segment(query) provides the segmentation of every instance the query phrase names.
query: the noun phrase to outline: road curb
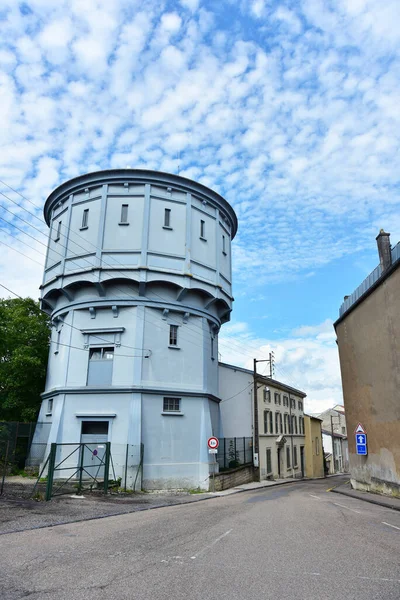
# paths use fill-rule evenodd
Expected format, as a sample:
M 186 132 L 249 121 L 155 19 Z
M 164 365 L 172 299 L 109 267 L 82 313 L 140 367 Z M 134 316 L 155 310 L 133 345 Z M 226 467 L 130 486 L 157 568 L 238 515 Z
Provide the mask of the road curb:
M 400 511 L 400 507 L 395 505 L 390 505 L 383 502 L 377 499 L 361 496 L 361 497 L 345 490 L 341 490 L 337 488 L 333 488 L 329 491 L 336 493 L 349 497 L 384 507 L 393 510 Z

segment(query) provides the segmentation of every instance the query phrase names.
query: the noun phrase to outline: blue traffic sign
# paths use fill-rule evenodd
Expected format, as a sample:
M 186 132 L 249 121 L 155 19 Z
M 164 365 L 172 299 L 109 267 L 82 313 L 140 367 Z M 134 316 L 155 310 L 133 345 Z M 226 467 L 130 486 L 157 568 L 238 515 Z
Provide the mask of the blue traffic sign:
M 357 455 L 364 455 L 364 456 L 368 454 L 367 447 L 367 437 L 365 433 L 358 433 L 355 435 L 356 447 L 356 451 Z

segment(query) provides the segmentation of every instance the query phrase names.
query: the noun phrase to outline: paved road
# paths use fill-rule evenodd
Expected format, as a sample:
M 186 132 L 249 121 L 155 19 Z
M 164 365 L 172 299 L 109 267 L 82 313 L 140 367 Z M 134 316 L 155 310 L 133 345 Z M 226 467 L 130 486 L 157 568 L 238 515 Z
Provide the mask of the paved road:
M 242 600 L 252 599 L 323 600 L 400 600 L 400 513 L 350 498 L 326 492 L 326 488 L 338 481 L 332 478 L 328 481 L 304 482 L 217 498 L 197 503 L 0 536 L 0 600 L 15 600 L 28 597 L 32 600 L 164 600 L 179 599 Z

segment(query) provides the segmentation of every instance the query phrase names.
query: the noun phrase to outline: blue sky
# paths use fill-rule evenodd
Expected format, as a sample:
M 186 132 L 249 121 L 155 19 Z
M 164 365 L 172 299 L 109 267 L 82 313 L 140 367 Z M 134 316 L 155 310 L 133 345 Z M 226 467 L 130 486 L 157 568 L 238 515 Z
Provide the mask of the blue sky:
M 197 0 L 173 2 L 113 0 L 58 1 L 36 0 L 19 4 L 14 0 L 3 0 L 0 6 L 0 179 L 35 203 L 39 218 L 45 197 L 58 183 L 84 172 L 111 167 L 144 167 L 177 173 L 204 183 L 224 195 L 237 211 L 240 229 L 234 244 L 234 310 L 231 323 L 222 329 L 220 350 L 223 360 L 249 365 L 253 356 L 264 357 L 274 348 L 277 377 L 303 389 L 309 395 L 307 409 L 314 412 L 342 400 L 336 345 L 332 326 L 344 295 L 351 292 L 378 263 L 374 240 L 381 226 L 392 233 L 392 244 L 400 239 L 399 195 L 398 191 L 400 114 L 399 5 L 398 0 L 274 1 L 261 0 L 212 2 Z M 34 240 L 0 220 L 0 280 L 20 294 L 38 296 L 46 231 L 39 221 L 11 202 L 11 198 L 33 212 L 35 208 L 5 185 L 0 185 L 1 204 L 29 222 L 24 224 L 2 210 L 0 215 L 31 234 Z

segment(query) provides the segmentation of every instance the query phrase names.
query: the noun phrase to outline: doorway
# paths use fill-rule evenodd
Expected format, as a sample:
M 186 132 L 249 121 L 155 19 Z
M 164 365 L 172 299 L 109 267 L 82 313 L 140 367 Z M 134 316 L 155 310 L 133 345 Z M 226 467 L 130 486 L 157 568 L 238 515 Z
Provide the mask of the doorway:
M 81 443 L 85 444 L 82 449 L 83 453 L 83 465 L 84 467 L 83 478 L 93 477 L 94 478 L 104 478 L 104 457 L 106 449 L 105 443 L 108 442 L 109 425 L 109 421 L 82 421 L 81 430 Z
M 303 479 L 305 475 L 304 457 L 304 446 L 300 446 L 300 455 L 301 471 L 301 475 Z

